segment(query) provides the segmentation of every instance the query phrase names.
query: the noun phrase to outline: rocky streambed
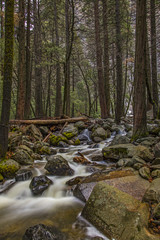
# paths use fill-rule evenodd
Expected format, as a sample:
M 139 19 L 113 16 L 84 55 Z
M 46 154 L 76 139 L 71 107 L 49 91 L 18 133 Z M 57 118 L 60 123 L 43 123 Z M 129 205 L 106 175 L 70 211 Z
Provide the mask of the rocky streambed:
M 0 166 L 0 215 L 1 219 L 0 224 L 0 239 L 57 239 L 102 240 L 106 239 L 127 240 L 156 240 L 160 239 L 159 231 L 160 227 L 160 121 L 148 122 L 149 135 L 134 142 L 131 142 L 132 130 L 132 125 L 130 119 L 122 121 L 121 125 L 117 126 L 112 119 L 101 120 L 97 119 L 86 123 L 80 122 L 64 126 L 51 127 L 36 127 L 35 125 L 23 126 L 12 126 L 9 136 L 9 150 L 7 158 L 0 161 Z

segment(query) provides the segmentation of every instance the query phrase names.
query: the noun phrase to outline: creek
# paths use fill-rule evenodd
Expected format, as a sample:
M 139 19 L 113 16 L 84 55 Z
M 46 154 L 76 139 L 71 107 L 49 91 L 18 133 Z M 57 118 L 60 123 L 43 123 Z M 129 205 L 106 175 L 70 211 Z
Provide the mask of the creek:
M 65 184 L 68 180 L 77 176 L 86 176 L 92 173 L 87 172 L 87 167 L 73 162 L 73 158 L 78 151 L 87 150 L 90 148 L 86 144 L 79 146 L 70 146 L 66 151 L 66 153 L 57 153 L 64 157 L 68 162 L 71 168 L 75 171 L 74 176 L 64 177 L 48 176 L 54 182 L 41 196 L 35 197 L 32 194 L 29 185 L 31 180 L 14 183 L 14 179 L 5 183 L 5 185 L 1 186 L 1 191 L 12 181 L 14 184 L 6 191 L 0 195 L 0 239 L 7 240 L 21 240 L 27 228 L 41 223 L 50 226 L 55 226 L 63 232 L 67 234 L 67 240 L 88 240 L 98 236 L 106 240 L 108 239 L 96 230 L 95 228 L 85 221 L 81 221 L 80 213 L 85 205 L 72 195 L 71 191 L 68 191 L 67 187 Z M 47 161 L 44 155 L 43 160 L 36 160 L 33 167 L 33 176 L 38 176 L 46 173 L 44 167 Z M 110 139 L 99 145 L 97 149 L 101 148 L 113 139 L 114 135 Z M 106 164 L 102 162 L 101 164 Z

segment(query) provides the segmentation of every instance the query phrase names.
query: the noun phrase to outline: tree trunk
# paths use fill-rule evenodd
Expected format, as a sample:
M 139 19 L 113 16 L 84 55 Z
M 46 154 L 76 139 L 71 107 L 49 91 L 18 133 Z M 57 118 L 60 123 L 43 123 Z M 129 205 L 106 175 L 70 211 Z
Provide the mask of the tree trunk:
M 25 118 L 28 119 L 31 113 L 30 104 L 31 106 L 31 57 L 30 40 L 30 26 L 31 20 L 30 16 L 31 12 L 31 0 L 28 0 L 27 13 L 27 25 L 26 42 L 26 88 L 25 105 Z
M 62 115 L 62 102 L 61 85 L 61 74 L 60 63 L 59 54 L 57 51 L 57 55 L 56 72 L 56 95 L 55 112 L 55 116 L 57 117 Z M 57 6 L 57 2 L 58 1 L 54 0 L 54 20 L 55 26 L 56 42 L 56 47 L 59 48 L 59 36 L 58 21 Z
M 43 116 L 43 112 L 42 95 L 42 65 L 41 67 L 42 61 L 42 46 L 41 31 L 41 27 L 38 10 L 40 8 L 37 8 L 37 1 L 35 0 L 33 0 L 33 6 L 34 24 L 34 41 L 35 59 L 35 113 L 37 118 Z
M 147 75 L 146 72 L 147 71 L 146 66 L 146 13 L 146 0 L 137 0 L 136 3 L 136 40 L 135 61 L 135 69 L 134 90 L 134 107 L 133 128 L 133 138 L 135 139 L 139 137 L 145 136 L 147 131 L 146 120 L 146 88 L 145 79 Z
M 123 82 L 122 65 L 122 46 L 121 35 L 120 12 L 120 5 L 119 0 L 115 0 L 115 13 L 116 31 L 116 62 L 117 80 L 117 88 L 116 90 L 117 94 L 116 103 L 115 120 L 117 124 L 119 124 L 121 120 L 123 109 Z
M 8 146 L 8 126 L 10 113 L 11 99 L 11 93 L 12 79 L 13 59 L 13 47 L 14 27 L 14 0 L 6 0 L 5 3 L 5 45 L 4 66 L 4 73 L 3 90 L 3 94 L 2 109 L 1 113 L 0 132 L 0 156 L 5 156 Z
M 17 97 L 17 101 L 16 118 L 19 119 L 24 119 L 25 100 L 25 69 L 24 71 L 25 67 L 25 5 L 24 0 L 19 0 L 19 55 L 18 74 L 18 86 Z
M 95 0 L 94 2 L 94 6 L 95 24 L 95 35 L 96 53 L 97 68 L 98 74 L 98 84 L 99 96 L 100 102 L 101 114 L 101 118 L 107 118 L 107 109 L 106 104 L 105 91 L 104 86 L 105 88 L 104 81 L 103 71 L 102 62 L 102 50 L 100 36 L 100 31 L 99 14 L 99 0 Z
M 154 103 L 153 110 L 154 118 L 157 118 L 158 116 L 158 110 L 159 112 L 158 103 L 158 94 L 157 77 L 157 61 L 156 38 L 156 27 L 155 10 L 155 0 L 150 0 L 150 8 L 151 14 L 150 18 L 151 22 L 151 55 L 152 73 L 152 83 L 153 99 Z
M 107 0 L 102 0 L 103 6 L 103 25 L 104 49 L 104 80 L 106 100 L 106 105 L 107 117 L 111 116 L 110 115 L 110 85 L 109 68 L 109 48 L 108 31 L 108 21 L 107 16 L 108 18 L 107 7 Z

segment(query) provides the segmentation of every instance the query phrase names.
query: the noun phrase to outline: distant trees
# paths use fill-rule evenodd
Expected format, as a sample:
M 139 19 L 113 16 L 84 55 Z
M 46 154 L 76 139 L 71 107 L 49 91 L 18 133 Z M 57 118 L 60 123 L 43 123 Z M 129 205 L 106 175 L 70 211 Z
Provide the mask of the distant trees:
M 13 65 L 13 46 L 14 26 L 14 0 L 6 0 L 5 3 L 5 43 L 4 64 L 4 70 L 3 89 L 3 93 L 2 108 L 1 112 L 0 131 L 0 156 L 4 156 L 7 150 L 8 146 L 8 127 L 10 114 L 11 98 L 12 75 Z

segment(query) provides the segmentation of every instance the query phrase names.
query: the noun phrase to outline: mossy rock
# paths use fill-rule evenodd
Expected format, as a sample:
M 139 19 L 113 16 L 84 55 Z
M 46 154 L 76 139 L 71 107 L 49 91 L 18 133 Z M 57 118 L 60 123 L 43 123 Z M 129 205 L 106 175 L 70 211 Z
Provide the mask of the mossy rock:
M 53 146 L 58 146 L 59 142 L 63 142 L 68 143 L 68 140 L 65 136 L 61 135 L 56 135 L 52 134 L 50 137 L 50 144 Z
M 0 175 L 1 173 L 3 177 L 8 178 L 12 178 L 14 177 L 16 172 L 20 169 L 20 165 L 15 161 L 11 159 L 7 160 L 3 160 L 1 163 L 0 161 Z
M 80 141 L 81 140 L 77 139 L 74 141 L 74 145 L 80 145 Z
M 44 146 L 40 149 L 40 153 L 43 154 L 51 155 L 51 151 L 49 147 L 48 146 Z
M 63 134 L 62 132 L 63 136 L 64 136 L 68 139 L 70 139 L 78 135 L 78 130 L 75 126 L 74 128 L 74 125 L 69 125 L 63 130 Z
M 22 149 L 18 149 L 15 153 L 15 155 L 13 157 L 14 160 L 20 164 L 24 165 L 28 165 L 33 164 L 33 160 L 34 161 L 32 157 L 30 157 L 32 156 L 28 154 L 28 152 Z
M 3 182 L 4 179 L 1 173 L 0 175 L 0 182 Z

